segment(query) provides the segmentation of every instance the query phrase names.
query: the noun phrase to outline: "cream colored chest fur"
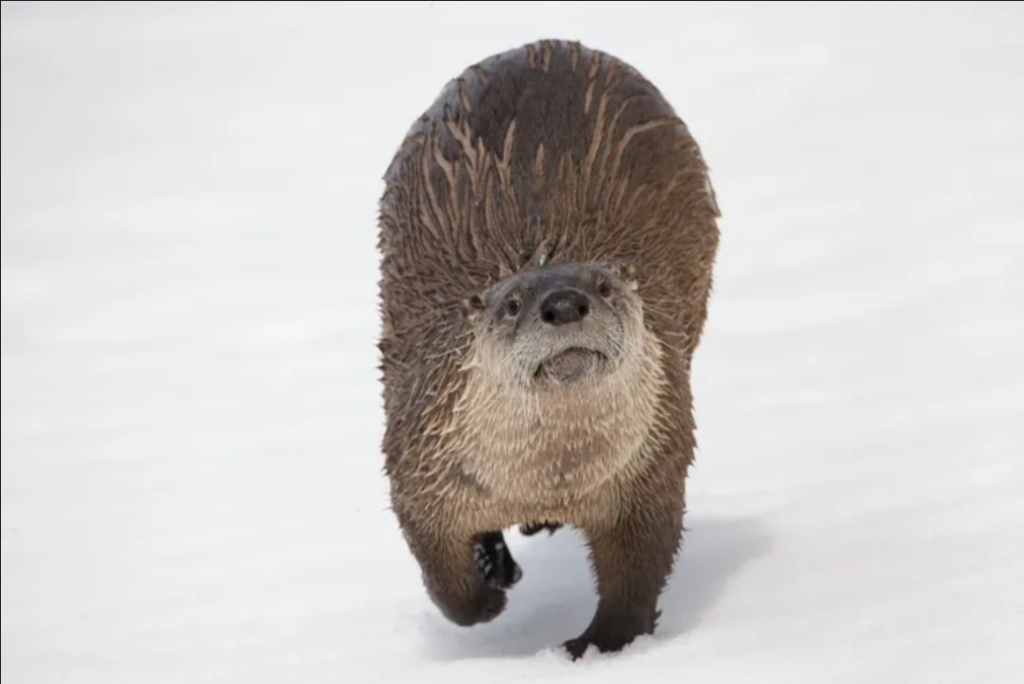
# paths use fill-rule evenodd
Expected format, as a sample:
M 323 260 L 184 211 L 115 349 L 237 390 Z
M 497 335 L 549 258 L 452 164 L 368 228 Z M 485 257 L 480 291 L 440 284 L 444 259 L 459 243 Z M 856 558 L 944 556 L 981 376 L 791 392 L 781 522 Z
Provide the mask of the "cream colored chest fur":
M 447 462 L 458 463 L 463 473 L 482 487 L 482 504 L 544 517 L 587 497 L 617 475 L 634 468 L 656 442 L 659 396 L 664 380 L 660 369 L 657 344 L 647 343 L 645 353 L 618 370 L 612 378 L 535 393 L 498 383 L 474 369 L 447 430 Z

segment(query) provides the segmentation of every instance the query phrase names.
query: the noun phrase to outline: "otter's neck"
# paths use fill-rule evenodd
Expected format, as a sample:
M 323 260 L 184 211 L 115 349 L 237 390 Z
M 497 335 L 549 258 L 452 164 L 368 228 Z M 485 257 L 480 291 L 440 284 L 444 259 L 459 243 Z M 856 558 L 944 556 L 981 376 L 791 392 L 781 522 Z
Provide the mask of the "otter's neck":
M 477 481 L 492 500 L 517 504 L 542 506 L 583 496 L 596 488 L 635 458 L 639 458 L 645 440 L 658 431 L 654 427 L 664 377 L 660 363 L 661 349 L 652 335 L 646 334 L 642 353 L 626 361 L 616 372 L 599 381 L 533 391 L 497 382 L 478 365 L 470 364 L 467 386 L 457 405 L 449 429 L 451 454 L 466 474 Z

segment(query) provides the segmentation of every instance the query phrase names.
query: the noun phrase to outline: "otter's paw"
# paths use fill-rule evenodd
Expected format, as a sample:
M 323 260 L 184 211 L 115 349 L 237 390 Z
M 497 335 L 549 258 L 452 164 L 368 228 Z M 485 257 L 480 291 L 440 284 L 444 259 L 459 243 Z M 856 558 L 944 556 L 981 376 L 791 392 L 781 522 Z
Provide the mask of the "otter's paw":
M 504 610 L 507 603 L 506 590 L 493 587 L 477 579 L 470 593 L 446 594 L 431 592 L 431 597 L 433 601 L 447 619 L 458 626 L 466 627 L 489 622 L 499 616 Z
M 603 633 L 591 634 L 585 634 L 566 642 L 562 645 L 574 661 L 582 657 L 591 645 L 595 646 L 600 653 L 612 653 L 620 651 L 635 639 L 639 635 L 617 630 Z
M 544 530 L 548 530 L 549 536 L 554 534 L 559 529 L 562 527 L 562 523 L 551 523 L 547 522 L 539 523 L 535 522 L 521 525 L 519 527 L 521 533 L 526 536 L 532 536 Z
M 505 589 L 510 588 L 522 578 L 522 570 L 514 560 L 505 542 L 501 532 L 486 532 L 479 535 L 473 549 L 474 559 L 477 569 L 487 585 L 495 589 Z
M 563 646 L 574 661 L 582 657 L 591 645 L 595 646 L 599 653 L 614 653 L 622 650 L 640 636 L 652 634 L 656 627 L 657 620 L 660 616 L 660 611 L 656 611 L 653 620 L 647 625 L 643 626 L 628 615 L 621 616 L 621 619 L 605 619 L 595 622 L 580 636 L 565 642 Z

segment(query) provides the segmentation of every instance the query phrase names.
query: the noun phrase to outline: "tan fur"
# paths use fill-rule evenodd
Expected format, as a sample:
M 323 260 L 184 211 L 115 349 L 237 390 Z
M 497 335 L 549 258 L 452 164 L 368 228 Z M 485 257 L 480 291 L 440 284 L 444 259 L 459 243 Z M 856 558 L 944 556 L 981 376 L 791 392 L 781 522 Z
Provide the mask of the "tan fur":
M 543 41 L 486 59 L 452 81 L 410 131 L 388 170 L 380 218 L 382 333 L 380 344 L 387 426 L 383 445 L 395 512 L 433 600 L 450 619 L 465 626 L 492 619 L 505 607 L 505 590 L 484 583 L 472 562 L 472 548 L 481 533 L 544 520 L 581 527 L 590 542 L 600 601 L 591 627 L 566 645 L 575 658 L 590 644 L 613 651 L 655 628 L 656 604 L 680 541 L 687 472 L 695 446 L 688 370 L 705 321 L 718 237 L 716 200 L 697 144 L 658 90 L 627 64 L 576 43 Z M 604 261 L 627 273 L 632 292 L 613 302 L 623 329 L 609 366 L 573 386 L 531 385 L 489 327 L 464 312 L 466 297 L 530 269 Z M 523 355 L 537 352 L 525 338 Z
M 442 455 L 461 464 L 462 471 L 483 489 L 480 495 L 468 494 L 462 523 L 470 533 L 538 519 L 558 521 L 581 526 L 608 514 L 601 498 L 592 493 L 628 467 L 638 468 L 652 454 L 640 452 L 646 440 L 657 433 L 658 396 L 665 380 L 660 367 L 660 350 L 654 340 L 647 341 L 641 354 L 609 380 L 588 383 L 581 387 L 560 387 L 543 393 L 529 392 L 514 386 L 499 386 L 482 372 L 473 373 L 446 429 L 449 437 Z

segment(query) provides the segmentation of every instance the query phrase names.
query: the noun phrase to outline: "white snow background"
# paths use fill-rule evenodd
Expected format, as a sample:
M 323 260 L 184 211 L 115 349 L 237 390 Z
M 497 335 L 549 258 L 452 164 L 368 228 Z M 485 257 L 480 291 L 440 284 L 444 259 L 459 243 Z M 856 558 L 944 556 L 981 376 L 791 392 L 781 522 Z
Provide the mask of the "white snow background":
M 4 684 L 119 684 L 445 682 L 1008 684 L 1024 683 L 1024 338 L 1024 6 L 1020 3 L 398 3 L 2 3 L 2 675 Z M 468 630 L 447 623 L 432 606 L 387 505 L 378 363 L 376 214 L 382 174 L 409 125 L 460 69 L 492 53 L 544 37 L 576 38 L 628 60 L 658 84 L 696 135 L 710 165 L 724 217 L 710 320 L 693 368 L 700 451 L 691 475 L 685 547 L 663 600 L 661 630 L 621 653 L 572 663 L 554 647 L 585 628 L 596 603 L 584 547 L 576 532 L 509 540 L 525 572 L 500 620 Z

